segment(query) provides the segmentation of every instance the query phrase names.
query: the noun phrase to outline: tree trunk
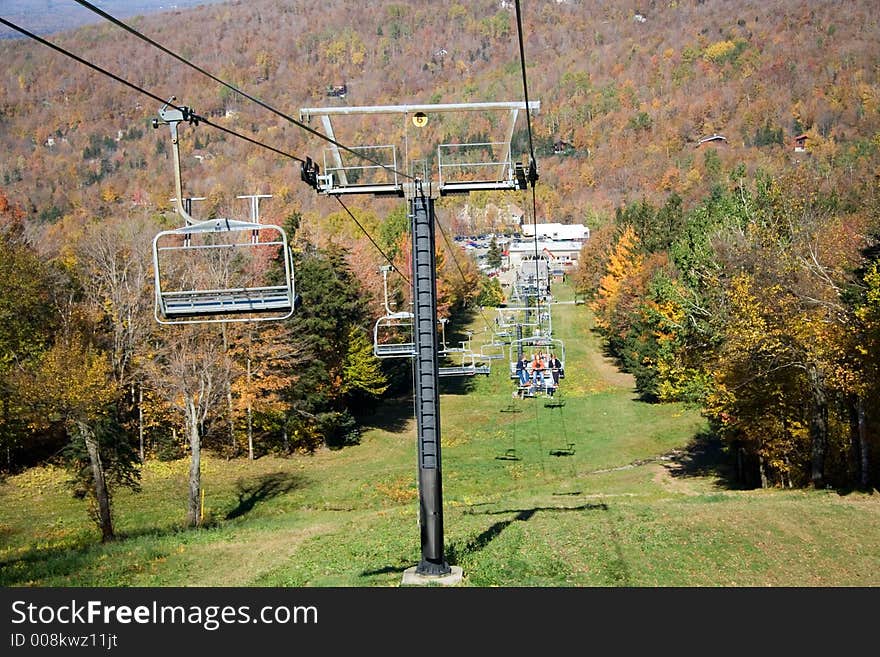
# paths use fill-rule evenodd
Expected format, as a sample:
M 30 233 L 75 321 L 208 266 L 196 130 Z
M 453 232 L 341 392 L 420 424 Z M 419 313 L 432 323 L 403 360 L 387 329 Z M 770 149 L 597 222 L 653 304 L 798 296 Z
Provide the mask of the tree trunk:
M 85 423 L 79 422 L 77 427 L 84 439 L 92 470 L 94 490 L 98 513 L 98 521 L 102 536 L 102 542 L 107 542 L 115 539 L 112 523 L 109 495 L 102 463 L 100 457 L 97 441 L 92 431 Z
M 232 386 L 232 377 L 227 377 L 226 385 L 227 407 L 228 414 L 229 436 L 231 452 L 230 458 L 234 458 L 237 454 L 237 446 L 235 434 L 235 427 L 234 408 Z M 229 342 L 226 324 L 222 324 L 221 329 L 224 357 L 226 360 L 227 369 L 229 366 Z
M 7 471 L 11 473 L 12 471 L 12 434 L 9 428 L 9 422 L 8 401 L 4 390 L 3 396 L 0 400 L 0 404 L 2 404 L 2 416 L 3 418 L 2 425 L 4 429 L 5 446 L 7 466 Z
M 869 446 L 867 432 L 867 424 L 863 398 L 859 395 L 857 403 L 857 427 L 860 458 L 860 475 L 859 484 L 862 489 L 867 490 L 870 484 L 870 461 Z
M 861 447 L 859 439 L 858 415 L 859 397 L 856 393 L 847 398 L 847 408 L 849 419 L 849 441 L 848 448 L 847 469 L 846 467 L 848 482 L 855 487 L 860 487 L 860 475 Z
M 248 456 L 250 461 L 254 461 L 253 438 L 252 405 L 249 397 L 247 408 L 247 423 L 248 445 Z M 248 390 L 250 390 L 251 380 L 251 361 L 249 357 L 247 360 L 247 378 Z
M 143 463 L 145 459 L 144 439 L 143 396 L 143 387 L 139 383 L 138 414 L 139 449 L 140 462 Z
M 248 454 L 249 460 L 254 461 L 254 450 L 253 431 L 252 408 L 249 402 L 247 410 L 248 436 Z
M 237 454 L 237 447 L 235 435 L 234 408 L 233 397 L 231 387 L 231 383 L 229 383 L 227 387 L 227 405 L 229 430 L 230 446 L 231 450 L 230 457 L 235 457 Z
M 200 443 L 199 420 L 194 399 L 188 396 L 186 400 L 187 420 L 191 453 L 191 459 L 189 475 L 188 512 L 187 520 L 190 527 L 198 527 L 201 523 L 200 486 Z
M 811 457 L 811 481 L 814 488 L 824 488 L 824 470 L 828 439 L 828 403 L 823 378 L 817 367 L 811 365 L 808 370 L 808 375 L 812 398 L 812 405 L 810 419 L 810 432 L 812 452 Z

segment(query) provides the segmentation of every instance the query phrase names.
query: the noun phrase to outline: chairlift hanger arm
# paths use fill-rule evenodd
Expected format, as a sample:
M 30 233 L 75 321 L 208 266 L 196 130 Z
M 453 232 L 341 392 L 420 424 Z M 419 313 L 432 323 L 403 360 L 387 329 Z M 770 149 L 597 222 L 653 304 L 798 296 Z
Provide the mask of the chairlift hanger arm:
M 180 164 L 178 124 L 184 121 L 197 126 L 200 118 L 191 108 L 184 106 L 179 107 L 170 105 L 176 97 L 172 96 L 159 111 L 159 119 L 153 119 L 152 125 L 154 129 L 158 128 L 160 121 L 170 127 L 175 177 L 175 203 L 177 211 L 184 219 L 187 224 L 192 224 L 196 223 L 184 207 L 183 200 Z

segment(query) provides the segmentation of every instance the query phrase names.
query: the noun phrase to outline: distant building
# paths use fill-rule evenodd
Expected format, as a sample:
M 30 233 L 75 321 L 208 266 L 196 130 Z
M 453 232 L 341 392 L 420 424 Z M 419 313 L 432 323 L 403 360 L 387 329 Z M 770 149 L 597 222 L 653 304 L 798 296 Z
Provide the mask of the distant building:
M 552 240 L 539 238 L 537 242 L 538 260 L 544 260 L 548 263 L 552 275 L 559 276 L 576 268 L 583 241 L 579 240 Z M 505 252 L 507 260 L 506 266 L 510 269 L 517 270 L 521 267 L 522 263 L 535 260 L 536 246 L 534 239 L 513 240 L 509 243 Z
M 794 152 L 806 152 L 806 142 L 808 138 L 807 134 L 802 134 L 794 137 Z
M 536 233 L 539 240 L 545 239 L 546 240 L 576 241 L 582 243 L 590 238 L 590 230 L 588 226 L 579 224 L 544 223 L 532 224 L 524 221 L 521 226 L 521 232 L 524 237 L 535 239 Z
M 722 144 L 727 142 L 727 138 L 719 134 L 713 134 L 713 135 L 701 138 L 697 144 L 697 148 L 705 144 Z

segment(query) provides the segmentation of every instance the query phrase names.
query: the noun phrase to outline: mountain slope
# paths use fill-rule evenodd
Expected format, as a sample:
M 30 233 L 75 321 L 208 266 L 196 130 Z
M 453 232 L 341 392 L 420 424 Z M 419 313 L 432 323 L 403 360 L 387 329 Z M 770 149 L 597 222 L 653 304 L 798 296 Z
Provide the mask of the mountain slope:
M 596 221 L 624 202 L 679 193 L 687 204 L 705 196 L 713 184 L 801 165 L 820 172 L 829 186 L 869 183 L 878 172 L 880 31 L 874 3 L 864 0 L 853 2 L 650 2 L 637 8 L 628 3 L 532 1 L 522 3 L 529 97 L 542 103 L 532 125 L 541 180 L 537 189 L 539 217 L 550 221 Z M 374 2 L 368 6 L 339 0 L 307 5 L 260 1 L 221 4 L 131 20 L 132 25 L 160 43 L 294 118 L 304 106 L 521 100 L 523 96 L 515 16 L 510 2 Z M 171 189 L 166 132 L 148 129 L 158 103 L 39 44 L 18 40 L 0 44 L 6 67 L 1 75 L 0 140 L 6 154 L 0 166 L 0 185 L 37 220 L 51 222 L 79 208 L 98 215 L 130 206 L 165 207 Z M 204 116 L 293 155 L 320 158 L 324 144 L 283 118 L 266 111 L 112 25 L 103 23 L 53 37 L 61 46 L 164 99 L 172 95 Z M 299 180 L 299 163 L 203 126 L 186 130 L 182 142 L 189 194 L 210 197 L 214 207 L 235 212 L 235 195 L 266 191 L 317 215 L 327 210 Z M 426 135 L 437 140 L 482 138 L 493 130 L 491 119 L 466 117 L 431 122 Z M 401 136 L 402 127 L 361 120 L 336 136 L 348 145 L 379 144 Z M 514 138 L 517 156 L 528 152 L 523 120 Z M 349 92 L 344 99 L 327 97 L 326 87 L 346 83 Z M 794 153 L 792 138 L 807 134 L 807 153 Z M 700 145 L 701 138 L 717 134 L 726 139 Z M 563 152 L 554 154 L 553 143 L 565 141 Z

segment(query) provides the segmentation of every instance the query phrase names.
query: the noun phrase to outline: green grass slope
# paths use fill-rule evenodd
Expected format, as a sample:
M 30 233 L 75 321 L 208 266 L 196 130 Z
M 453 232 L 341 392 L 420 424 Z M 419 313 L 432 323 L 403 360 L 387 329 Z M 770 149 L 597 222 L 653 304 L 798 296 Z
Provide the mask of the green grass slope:
M 604 358 L 584 307 L 564 302 L 553 307 L 554 334 L 566 342 L 565 406 L 552 409 L 541 399 L 513 400 L 505 361 L 493 361 L 492 375 L 461 383 L 443 382 L 442 413 L 444 523 L 447 560 L 463 568 L 463 586 L 612 587 L 875 586 L 880 582 L 880 501 L 875 494 L 839 494 L 835 491 L 737 490 L 725 476 L 723 453 L 705 435 L 705 423 L 696 411 L 677 405 L 652 405 L 637 400 L 630 380 Z M 146 463 L 141 494 L 120 491 L 113 502 L 119 540 L 103 546 L 80 501 L 72 499 L 64 486 L 65 473 L 51 468 L 34 469 L 0 483 L 0 583 L 4 586 L 200 586 L 399 587 L 403 572 L 420 558 L 415 430 L 410 399 L 378 408 L 359 446 L 307 456 L 228 461 L 208 455 L 203 461 L 206 528 L 184 530 L 187 461 Z M 486 328 L 479 316 L 473 329 Z

